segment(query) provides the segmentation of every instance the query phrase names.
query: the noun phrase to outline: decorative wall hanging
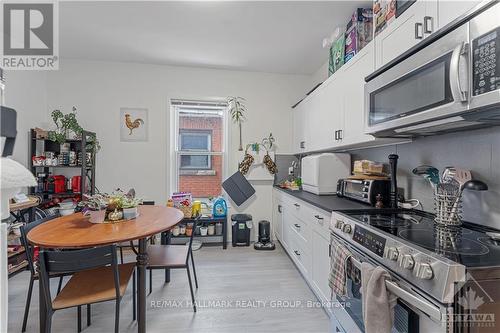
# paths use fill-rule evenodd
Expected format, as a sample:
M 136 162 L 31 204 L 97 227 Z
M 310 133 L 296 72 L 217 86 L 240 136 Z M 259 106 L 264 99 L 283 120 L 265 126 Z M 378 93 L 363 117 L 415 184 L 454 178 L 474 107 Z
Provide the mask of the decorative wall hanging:
M 242 140 L 242 123 L 245 119 L 246 108 L 245 104 L 245 99 L 241 97 L 227 97 L 227 101 L 229 105 L 230 114 L 233 122 L 239 126 L 239 151 L 243 151 Z
M 120 141 L 148 141 L 148 109 L 144 108 L 127 108 L 123 107 L 125 108 L 120 108 Z
M 250 169 L 250 167 L 254 164 L 255 160 L 254 156 L 248 152 L 249 148 L 258 155 L 261 148 L 263 148 L 266 152 L 261 163 L 259 160 L 258 164 L 262 163 L 267 168 L 268 172 L 272 175 L 276 174 L 278 172 L 277 167 L 275 163 L 269 154 L 269 151 L 266 145 L 262 143 L 252 143 L 247 145 L 245 150 L 245 154 L 241 163 L 239 163 L 239 171 L 244 175 L 246 175 Z

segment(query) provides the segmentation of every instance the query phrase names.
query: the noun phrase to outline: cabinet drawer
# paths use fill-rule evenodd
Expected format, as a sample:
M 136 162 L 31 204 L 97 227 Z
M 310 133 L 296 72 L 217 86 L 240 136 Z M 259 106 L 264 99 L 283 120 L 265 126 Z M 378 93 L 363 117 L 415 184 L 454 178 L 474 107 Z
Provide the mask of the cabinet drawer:
M 294 218 L 290 221 L 289 228 L 290 228 L 292 233 L 296 234 L 297 238 L 298 241 L 307 244 L 310 240 L 311 236 L 311 232 L 310 228 L 307 223 L 306 223 L 300 219 L 296 218 Z
M 311 268 L 311 259 L 310 252 L 305 249 L 297 238 L 298 237 L 292 237 L 290 243 L 290 251 L 289 253 L 292 258 L 301 272 L 309 279 Z
M 306 205 L 303 201 L 287 196 L 284 200 L 284 204 L 287 210 L 296 217 L 300 219 L 305 214 L 304 211 L 306 209 Z

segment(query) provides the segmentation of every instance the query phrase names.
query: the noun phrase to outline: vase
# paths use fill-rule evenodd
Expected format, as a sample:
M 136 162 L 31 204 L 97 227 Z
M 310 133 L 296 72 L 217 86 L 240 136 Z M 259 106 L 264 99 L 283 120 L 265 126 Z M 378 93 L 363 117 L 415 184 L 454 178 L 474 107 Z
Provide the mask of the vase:
M 132 207 L 130 208 L 123 208 L 123 218 L 126 219 L 133 219 L 137 217 L 138 213 L 138 208 L 136 207 Z

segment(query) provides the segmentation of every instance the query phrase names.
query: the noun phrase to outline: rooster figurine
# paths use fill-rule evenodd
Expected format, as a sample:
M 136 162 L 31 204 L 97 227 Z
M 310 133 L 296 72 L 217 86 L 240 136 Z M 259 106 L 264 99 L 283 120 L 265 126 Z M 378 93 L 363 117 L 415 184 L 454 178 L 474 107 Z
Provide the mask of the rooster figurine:
M 132 135 L 133 129 L 139 128 L 140 126 L 144 124 L 144 121 L 140 118 L 138 118 L 133 121 L 132 122 L 130 114 L 125 114 L 125 121 L 126 125 L 129 129 L 130 130 L 129 135 Z

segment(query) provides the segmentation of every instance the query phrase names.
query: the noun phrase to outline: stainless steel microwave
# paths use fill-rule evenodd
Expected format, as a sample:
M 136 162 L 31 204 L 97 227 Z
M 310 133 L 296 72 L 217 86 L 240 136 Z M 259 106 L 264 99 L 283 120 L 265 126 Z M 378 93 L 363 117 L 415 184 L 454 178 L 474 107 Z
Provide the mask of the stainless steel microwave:
M 410 137 L 435 134 L 445 132 L 496 125 L 500 124 L 500 4 L 495 1 L 467 15 L 468 19 L 459 19 L 422 43 L 423 47 L 418 45 L 407 53 L 368 77 L 365 87 L 365 124 L 366 132 L 377 137 Z

